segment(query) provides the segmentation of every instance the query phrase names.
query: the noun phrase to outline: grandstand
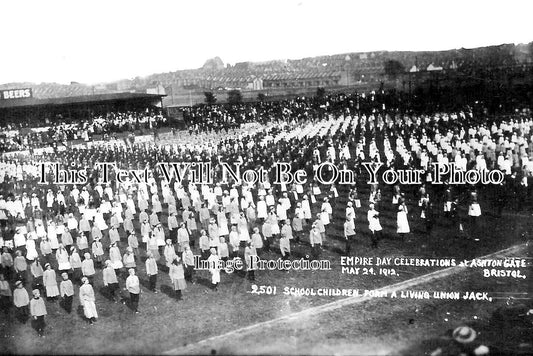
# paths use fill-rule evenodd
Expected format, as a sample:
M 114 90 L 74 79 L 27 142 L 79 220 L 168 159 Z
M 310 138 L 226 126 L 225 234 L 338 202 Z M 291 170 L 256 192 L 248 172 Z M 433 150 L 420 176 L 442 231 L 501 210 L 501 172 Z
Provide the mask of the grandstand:
M 2 151 L 16 151 L 21 149 L 45 147 L 51 145 L 65 145 L 67 141 L 99 140 L 103 137 L 103 133 L 108 131 L 115 134 L 126 131 L 141 133 L 139 129 L 145 125 L 145 117 L 149 117 L 148 121 L 159 122 L 163 118 L 156 116 L 148 116 L 145 112 L 160 112 L 164 95 L 158 94 L 134 93 L 115 93 L 75 96 L 55 97 L 55 95 L 72 94 L 78 94 L 77 90 L 67 92 L 63 89 L 44 91 L 38 86 L 36 91 L 32 88 L 20 89 L 0 90 L 1 94 L 23 92 L 28 93 L 27 97 L 20 97 L 3 95 L 0 105 L 0 115 L 3 129 L 0 135 L 0 147 Z M 121 137 L 127 137 L 127 133 L 121 133 Z M 109 113 L 117 113 L 111 117 Z
M 53 122 L 56 117 L 76 119 L 81 119 L 89 117 L 90 115 L 112 111 L 122 111 L 144 109 L 148 107 L 162 107 L 162 99 L 165 95 L 156 94 L 132 93 L 87 94 L 82 96 L 70 95 L 68 94 L 79 94 L 78 90 L 66 92 L 62 86 L 58 86 L 59 90 L 42 90 L 42 85 L 35 88 L 31 88 L 34 96 L 26 98 L 5 99 L 0 101 L 0 115 L 7 121 L 24 123 L 24 121 L 37 121 L 41 120 Z

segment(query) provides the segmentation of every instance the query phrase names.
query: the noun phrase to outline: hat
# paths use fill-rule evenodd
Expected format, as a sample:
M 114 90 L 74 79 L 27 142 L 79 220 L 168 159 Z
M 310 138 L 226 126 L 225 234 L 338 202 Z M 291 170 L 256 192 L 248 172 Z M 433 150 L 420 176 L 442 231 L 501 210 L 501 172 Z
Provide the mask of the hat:
M 45 269 L 49 267 L 50 265 L 51 267 L 50 263 L 46 263 L 44 267 L 45 267 Z
M 40 293 L 39 289 L 33 289 L 32 292 L 35 297 L 36 294 L 40 294 Z
M 68 273 L 66 272 L 64 272 L 60 275 L 63 277 L 68 277 Z
M 106 267 L 107 266 L 111 265 L 111 261 L 110 260 L 106 260 L 105 263 Z
M 23 284 L 23 282 L 19 280 L 15 282 L 15 286 L 17 286 L 17 287 Z
M 85 277 L 82 277 L 81 281 L 83 282 L 81 283 L 85 283 L 88 282 L 88 278 L 84 276 Z
M 453 339 L 458 342 L 464 344 L 472 342 L 476 337 L 477 336 L 476 331 L 471 328 L 467 326 L 462 326 L 455 329 L 452 334 Z

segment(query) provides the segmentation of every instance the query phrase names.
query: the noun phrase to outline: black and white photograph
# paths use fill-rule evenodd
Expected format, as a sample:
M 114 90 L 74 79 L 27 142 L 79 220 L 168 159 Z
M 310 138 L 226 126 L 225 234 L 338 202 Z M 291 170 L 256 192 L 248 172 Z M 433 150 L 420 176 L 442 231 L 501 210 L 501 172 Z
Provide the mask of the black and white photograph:
M 173 0 L 5 1 L 0 14 L 0 355 L 267 355 L 456 356 L 533 355 L 533 29 L 531 1 L 313 0 Z

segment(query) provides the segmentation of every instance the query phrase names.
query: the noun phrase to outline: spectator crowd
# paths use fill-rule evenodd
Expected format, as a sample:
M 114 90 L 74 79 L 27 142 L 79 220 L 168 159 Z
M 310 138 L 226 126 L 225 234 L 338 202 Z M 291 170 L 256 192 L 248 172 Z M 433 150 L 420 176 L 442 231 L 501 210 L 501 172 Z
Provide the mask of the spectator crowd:
M 52 146 L 69 141 L 81 140 L 89 141 L 96 135 L 104 135 L 108 138 L 118 133 L 125 132 L 133 132 L 137 130 L 154 130 L 160 127 L 167 125 L 168 121 L 162 114 L 152 110 L 143 111 L 109 112 L 104 115 L 93 114 L 88 118 L 81 120 L 58 118 L 51 120 L 40 120 L 33 122 L 25 122 L 4 120 L 0 126 L 2 130 L 0 137 L 0 152 L 18 151 L 41 147 Z

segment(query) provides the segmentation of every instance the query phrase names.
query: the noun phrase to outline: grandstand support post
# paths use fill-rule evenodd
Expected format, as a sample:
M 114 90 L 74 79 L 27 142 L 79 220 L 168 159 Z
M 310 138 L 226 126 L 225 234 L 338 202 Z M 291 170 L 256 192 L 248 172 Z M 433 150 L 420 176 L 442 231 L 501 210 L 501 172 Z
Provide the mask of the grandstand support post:
M 174 104 L 174 96 L 173 89 L 173 85 L 172 83 L 170 87 L 171 95 L 171 100 L 173 106 Z
M 348 55 L 347 54 L 345 58 L 346 66 L 346 77 L 347 85 L 348 89 L 350 85 L 349 70 L 349 64 L 351 60 L 351 57 Z
M 411 109 L 412 107 L 412 74 L 410 71 L 408 75 L 409 77 L 409 91 L 408 104 L 408 108 Z

